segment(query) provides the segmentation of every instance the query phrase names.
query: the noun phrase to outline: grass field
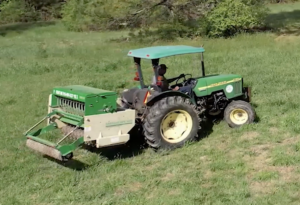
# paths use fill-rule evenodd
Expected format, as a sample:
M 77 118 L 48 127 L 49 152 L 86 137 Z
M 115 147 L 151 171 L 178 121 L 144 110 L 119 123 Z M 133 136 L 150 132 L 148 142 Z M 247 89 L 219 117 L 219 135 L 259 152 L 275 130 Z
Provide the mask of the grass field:
M 48 95 L 54 86 L 74 84 L 79 84 L 118 91 L 137 84 L 131 80 L 134 75 L 133 59 L 126 57 L 128 49 L 146 46 L 129 43 L 113 43 L 108 40 L 124 34 L 116 32 L 104 33 L 81 33 L 67 32 L 60 24 L 8 26 L 0 28 L 0 81 L 1 93 L 0 97 L 1 123 L 0 134 L 2 140 L 0 147 L 0 205 L 27 204 L 197 204 L 300 204 L 300 187 L 300 119 L 299 72 L 300 60 L 299 55 L 300 39 L 297 35 L 297 23 L 300 12 L 300 4 L 287 4 L 273 7 L 268 22 L 275 24 L 282 32 L 288 28 L 293 28 L 293 32 L 288 35 L 269 33 L 263 33 L 252 35 L 241 35 L 231 39 L 202 39 L 195 41 L 180 41 L 172 44 L 204 45 L 206 49 L 205 58 L 207 73 L 233 73 L 243 75 L 245 83 L 253 87 L 252 99 L 260 122 L 238 129 L 231 129 L 223 122 L 213 126 L 206 137 L 195 143 L 175 151 L 155 153 L 151 148 L 143 149 L 137 144 L 96 152 L 80 149 L 75 152 L 74 161 L 64 166 L 41 156 L 26 148 L 22 133 L 46 115 Z M 199 55 L 189 55 L 162 59 L 170 68 L 167 77 L 191 72 L 198 76 L 200 72 Z M 143 61 L 144 76 L 150 83 L 151 75 L 151 66 L 149 61 Z

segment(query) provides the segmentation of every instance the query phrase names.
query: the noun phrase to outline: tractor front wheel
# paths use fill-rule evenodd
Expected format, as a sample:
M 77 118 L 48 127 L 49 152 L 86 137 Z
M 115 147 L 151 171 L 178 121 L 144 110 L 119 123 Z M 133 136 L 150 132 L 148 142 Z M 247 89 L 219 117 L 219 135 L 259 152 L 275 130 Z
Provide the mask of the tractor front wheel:
M 255 112 L 252 107 L 249 103 L 244 101 L 239 100 L 237 101 L 233 101 L 230 103 L 228 105 L 225 109 L 224 112 L 224 116 L 225 120 L 231 128 L 239 127 L 245 124 L 249 124 L 253 122 L 255 118 Z
M 143 124 L 144 129 L 144 133 L 148 144 L 153 148 L 168 149 L 173 149 L 181 147 L 187 142 L 196 140 L 197 135 L 200 128 L 200 120 L 198 112 L 192 103 L 188 99 L 178 96 L 172 96 L 164 98 L 157 102 L 150 108 L 149 113 L 146 118 Z

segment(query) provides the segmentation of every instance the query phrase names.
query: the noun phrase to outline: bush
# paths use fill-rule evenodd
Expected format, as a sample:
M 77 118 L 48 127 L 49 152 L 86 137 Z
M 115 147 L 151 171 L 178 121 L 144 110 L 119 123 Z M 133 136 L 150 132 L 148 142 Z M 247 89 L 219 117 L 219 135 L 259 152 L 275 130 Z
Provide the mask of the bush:
M 89 0 L 71 0 L 62 6 L 62 21 L 66 27 L 67 29 L 77 31 L 85 30 L 85 26 L 87 22 L 87 19 L 85 19 L 85 12 L 88 1 Z
M 219 4 L 216 8 L 209 12 L 206 18 L 205 25 L 205 31 L 208 36 L 213 37 L 227 37 L 243 31 L 249 30 L 263 26 L 263 23 L 267 13 L 267 10 L 262 0 L 225 0 Z
M 61 5 L 63 4 L 63 0 L 46 0 L 42 1 L 36 0 L 26 0 L 28 1 L 20 0 L 8 0 L 4 1 L 0 1 L 0 24 L 20 22 L 46 21 L 62 17 L 60 15 Z
M 9 23 L 22 22 L 34 21 L 37 20 L 38 16 L 34 9 L 28 7 L 25 1 L 11 0 L 9 1 L 5 1 L 1 2 L 0 7 L 0 24 L 5 24 Z
M 136 0 L 112 0 L 108 1 L 102 0 L 70 0 L 62 7 L 62 13 L 63 17 L 62 20 L 65 26 L 70 30 L 78 31 L 93 30 L 113 30 L 123 28 L 131 25 L 127 25 L 128 19 L 135 8 L 134 4 Z M 138 24 L 140 20 L 133 22 L 130 23 Z
M 147 28 L 141 29 L 136 33 L 135 34 L 132 30 L 129 34 L 129 38 L 122 39 L 126 41 L 131 40 L 132 40 L 139 43 L 152 43 L 158 41 L 165 41 L 163 42 L 173 41 L 179 38 L 189 38 L 193 37 L 193 34 L 196 33 L 193 29 L 179 22 L 174 22 L 172 23 L 165 23 L 158 26 L 155 29 L 151 29 Z
M 131 39 L 139 40 L 143 41 L 147 39 L 152 40 L 158 40 L 173 39 L 179 37 L 194 37 L 202 34 L 214 37 L 230 36 L 242 31 L 251 29 L 262 25 L 266 12 L 263 0 L 186 0 L 176 1 L 166 0 L 168 1 L 146 0 L 142 1 L 138 0 L 69 0 L 63 7 L 62 12 L 64 25 L 70 30 L 76 31 L 97 30 L 115 30 L 123 28 L 141 29 L 138 35 L 131 35 Z M 151 31 L 147 28 L 152 27 Z
M 265 0 L 266 3 L 276 4 L 279 3 L 290 3 L 299 2 L 300 0 Z

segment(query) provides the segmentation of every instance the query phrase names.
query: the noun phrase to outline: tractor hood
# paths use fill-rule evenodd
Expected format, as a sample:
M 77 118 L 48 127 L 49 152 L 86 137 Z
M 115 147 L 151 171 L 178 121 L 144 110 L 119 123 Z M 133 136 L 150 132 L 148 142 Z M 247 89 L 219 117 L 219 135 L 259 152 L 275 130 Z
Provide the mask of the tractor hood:
M 116 95 L 116 92 L 100 89 L 86 86 L 80 85 L 71 85 L 69 86 L 57 87 L 53 89 L 53 93 L 54 95 L 70 99 L 78 101 L 85 102 L 85 99 L 88 98 L 98 96 L 103 96 Z
M 221 75 L 215 75 L 207 76 L 204 78 L 206 81 L 207 86 L 211 86 L 213 85 L 217 86 L 221 85 L 226 84 L 240 80 L 241 80 L 242 76 L 241 75 L 231 74 L 225 74 Z
M 231 98 L 242 95 L 242 77 L 241 75 L 231 74 L 225 74 L 221 75 L 209 75 L 204 77 L 200 77 L 197 81 L 197 83 L 193 89 L 194 91 L 198 97 L 211 95 L 214 92 L 220 91 L 220 90 L 224 91 L 227 98 Z

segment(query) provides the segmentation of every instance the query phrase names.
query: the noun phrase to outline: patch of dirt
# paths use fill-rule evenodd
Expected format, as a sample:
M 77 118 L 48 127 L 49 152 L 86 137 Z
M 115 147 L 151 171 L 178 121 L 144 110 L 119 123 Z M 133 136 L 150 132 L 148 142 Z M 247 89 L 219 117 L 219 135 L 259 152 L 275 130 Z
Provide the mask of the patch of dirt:
M 123 195 L 125 191 L 121 188 L 119 188 L 115 191 L 114 195 L 117 196 L 122 196 Z
M 275 38 L 275 41 L 278 41 L 276 42 L 281 41 L 294 41 L 299 39 L 299 37 L 294 35 L 281 34 L 283 35 L 279 35 L 279 36 Z
M 254 131 L 250 131 L 252 132 L 247 132 L 241 136 L 241 139 L 244 140 L 251 140 L 258 137 L 259 135 L 259 133 Z
M 150 199 L 154 198 L 154 193 L 153 192 L 149 192 L 151 193 L 145 197 L 148 199 Z
M 265 194 L 269 194 L 273 192 L 276 187 L 274 183 L 272 182 L 259 182 L 255 181 L 250 183 L 250 187 L 252 194 L 256 195 Z
M 168 194 L 169 195 L 180 195 L 181 193 L 182 192 L 178 189 L 173 189 L 175 190 L 171 190 Z
M 296 137 L 291 137 L 284 139 L 281 143 L 282 145 L 286 145 L 295 144 L 299 142 L 300 140 L 300 136 L 294 136 Z
M 296 167 L 292 166 L 274 166 L 266 168 L 269 170 L 276 171 L 279 173 L 281 179 L 285 182 L 292 182 L 297 179 L 298 179 L 298 174 L 296 174 L 295 169 L 296 171 Z
M 174 176 L 174 174 L 168 173 L 167 173 L 165 177 L 162 178 L 163 181 L 167 181 L 171 180 Z
M 279 41 L 285 38 L 286 35 L 284 34 L 280 35 L 274 39 L 276 40 L 274 41 Z
M 151 165 L 147 166 L 146 165 L 145 170 L 150 171 L 151 171 L 158 167 L 158 164 L 155 164 Z
M 227 138 L 224 138 L 219 141 L 218 142 L 215 146 L 215 148 L 218 148 L 220 150 L 227 150 L 225 149 L 229 147 L 227 146 L 231 143 L 231 139 Z
M 258 169 L 260 169 L 266 166 L 267 164 L 271 159 L 269 156 L 269 151 L 272 147 L 273 149 L 273 145 L 267 144 L 263 145 L 257 145 L 251 148 L 250 151 L 254 156 L 247 156 L 246 162 L 248 162 L 250 163 L 252 168 L 260 170 Z
M 136 182 L 128 186 L 129 190 L 133 192 L 135 192 L 141 189 L 142 188 L 142 184 L 138 182 Z
M 280 166 L 281 167 L 275 166 L 267 166 L 262 169 L 268 171 L 277 172 L 279 175 L 279 179 L 275 181 L 276 180 L 262 181 L 253 181 L 251 178 L 250 187 L 250 188 L 253 194 L 256 195 L 265 194 L 269 194 L 275 191 L 277 183 L 290 183 L 295 181 L 299 179 L 299 173 L 298 175 L 295 171 L 296 167 L 290 166 L 286 167 Z
M 211 188 L 212 186 L 212 185 L 209 181 L 209 183 L 202 184 L 201 186 L 204 188 Z
M 205 161 L 204 162 L 208 160 L 208 157 L 206 156 L 202 156 L 199 158 L 201 161 Z
M 250 185 L 251 190 L 254 195 L 269 194 L 276 190 L 276 183 L 280 182 L 287 183 L 292 182 L 298 179 L 300 174 L 295 173 L 296 167 L 292 166 L 273 166 L 269 163 L 272 159 L 269 154 L 271 150 L 276 144 L 266 144 L 264 145 L 260 145 L 254 146 L 250 149 L 251 155 L 247 155 L 243 158 L 248 165 L 251 170 L 249 172 L 247 176 L 248 181 Z M 261 181 L 256 181 L 253 179 L 255 174 L 262 171 L 271 172 L 277 172 L 279 175 L 279 179 L 275 180 Z M 281 144 L 283 145 L 286 143 L 294 143 L 295 138 L 290 138 L 283 141 L 285 142 Z
M 211 172 L 208 168 L 207 170 L 203 176 L 205 179 L 210 179 L 211 178 L 213 174 L 212 171 Z
M 74 45 L 74 43 L 69 41 L 63 41 L 59 42 L 59 47 L 64 48 L 69 47 Z
M 277 130 L 279 129 L 275 127 L 271 127 L 269 130 L 271 134 L 277 134 L 279 130 Z
M 249 166 L 251 170 L 248 174 L 247 176 L 248 182 L 249 180 L 250 188 L 251 190 L 254 195 L 262 194 L 271 193 L 273 185 L 273 183 L 269 182 L 261 182 L 253 181 L 253 178 L 255 174 L 259 171 L 265 170 L 268 165 L 267 166 L 269 159 L 270 161 L 269 154 L 269 150 L 274 146 L 267 144 L 265 145 L 257 145 L 253 147 L 250 149 L 251 155 L 247 155 L 243 158 Z
M 138 191 L 142 188 L 142 184 L 138 182 L 134 182 L 134 183 L 127 185 L 119 187 L 115 192 L 116 197 L 117 196 L 120 196 L 124 194 L 124 193 L 128 191 L 130 192 L 134 192 Z

